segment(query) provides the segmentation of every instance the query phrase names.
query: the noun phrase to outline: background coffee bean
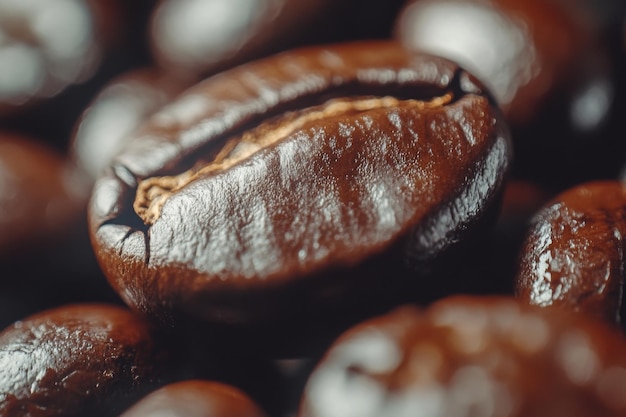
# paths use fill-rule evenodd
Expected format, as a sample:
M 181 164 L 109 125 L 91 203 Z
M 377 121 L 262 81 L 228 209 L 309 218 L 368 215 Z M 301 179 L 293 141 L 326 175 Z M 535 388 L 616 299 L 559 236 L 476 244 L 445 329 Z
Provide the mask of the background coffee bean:
M 619 323 L 624 280 L 623 237 L 626 232 L 624 213 L 626 209 L 626 185 L 616 180 L 581 184 L 557 196 L 537 213 L 527 232 L 527 237 L 520 253 L 520 263 L 515 282 L 517 296 L 528 303 L 545 307 L 552 306 L 579 311 L 611 323 Z
M 85 415 L 114 416 L 152 387 L 157 382 L 159 362 L 163 360 L 147 323 L 123 308 L 103 305 L 69 305 L 39 313 L 17 322 L 0 333 L 0 361 L 4 364 L 0 381 L 0 410 L 4 416 L 48 416 L 53 415 L 76 416 Z
M 173 417 L 201 417 L 209 415 L 217 417 L 264 417 L 265 413 L 250 399 L 242 392 L 234 387 L 218 383 L 199 380 L 189 380 L 180 382 L 165 386 L 145 397 L 122 414 L 121 417 L 145 417 L 152 416 L 156 413 L 166 414 Z
M 458 415 L 463 416 L 478 413 L 489 416 L 550 416 L 559 415 L 582 416 L 622 416 L 626 407 L 620 396 L 623 378 L 625 343 L 622 335 L 584 316 L 524 305 L 511 298 L 451 297 L 437 302 L 424 311 L 409 307 L 401 308 L 380 317 L 362 323 L 346 332 L 332 345 L 309 379 L 298 416 L 303 417 L 327 416 L 400 416 L 420 413 L 425 416 Z
M 607 178 L 616 174 L 620 161 L 610 157 L 612 148 L 622 149 L 622 141 L 611 132 L 614 117 L 621 117 L 614 113 L 616 81 L 615 62 L 606 38 L 612 24 L 590 11 L 584 2 L 568 2 L 556 0 L 500 0 L 486 1 L 464 0 L 417 0 L 407 4 L 398 18 L 394 36 L 409 48 L 435 54 L 457 61 L 471 71 L 489 87 L 511 125 L 516 154 L 513 166 L 513 176 L 538 182 L 554 190 L 561 190 L 586 179 Z

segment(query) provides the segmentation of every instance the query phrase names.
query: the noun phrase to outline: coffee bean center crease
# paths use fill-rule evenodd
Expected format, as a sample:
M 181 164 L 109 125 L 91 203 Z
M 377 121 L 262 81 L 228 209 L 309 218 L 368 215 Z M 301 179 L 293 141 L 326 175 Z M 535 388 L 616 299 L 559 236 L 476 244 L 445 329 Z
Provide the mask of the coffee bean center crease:
M 196 180 L 220 173 L 248 158 L 259 151 L 280 142 L 311 123 L 327 119 L 375 110 L 408 107 L 424 110 L 439 108 L 452 102 L 454 97 L 451 92 L 427 101 L 419 100 L 403 100 L 393 97 L 378 97 L 333 99 L 322 105 L 296 112 L 291 112 L 261 124 L 255 128 L 227 140 L 221 149 L 211 161 L 198 163 L 190 169 L 178 175 L 153 177 L 147 178 L 139 182 L 133 206 L 135 212 L 147 226 L 152 225 L 159 219 L 163 205 L 175 193 Z

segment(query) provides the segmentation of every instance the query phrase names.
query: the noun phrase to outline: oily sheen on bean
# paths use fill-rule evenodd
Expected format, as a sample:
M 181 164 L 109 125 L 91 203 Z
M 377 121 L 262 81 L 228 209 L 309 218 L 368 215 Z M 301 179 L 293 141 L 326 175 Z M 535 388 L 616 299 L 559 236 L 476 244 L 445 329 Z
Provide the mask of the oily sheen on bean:
M 403 416 L 442 417 L 447 416 L 524 417 L 581 416 L 614 417 L 626 415 L 626 404 L 624 400 L 624 383 L 626 379 L 626 347 L 622 335 L 599 323 L 581 315 L 529 306 L 509 297 L 479 297 L 457 296 L 440 300 L 423 311 L 407 306 L 362 323 L 343 334 L 330 348 L 309 379 L 302 400 L 299 417 L 399 417 Z
M 120 412 L 155 383 L 162 356 L 146 321 L 122 307 L 100 304 L 79 304 L 59 307 L 41 312 L 16 322 L 0 333 L 0 415 L 8 417 L 19 416 L 41 417 L 56 416 L 113 416 Z
M 379 293 L 400 294 L 407 284 L 417 282 L 460 243 L 481 230 L 496 204 L 511 156 L 508 131 L 490 97 L 472 76 L 451 62 L 426 55 L 414 55 L 392 42 L 363 42 L 295 50 L 233 69 L 197 84 L 146 121 L 95 186 L 90 205 L 90 229 L 96 254 L 108 279 L 128 305 L 165 321 L 180 313 L 210 321 L 238 323 L 268 322 L 308 311 L 316 313 L 357 300 L 365 304 L 373 303 Z
M 542 208 L 534 218 L 528 230 L 526 239 L 521 249 L 519 269 L 515 281 L 515 289 L 518 297 L 526 302 L 544 307 L 551 306 L 583 312 L 611 323 L 619 323 L 623 294 L 624 270 L 623 237 L 626 233 L 626 185 L 618 181 L 607 180 L 581 184 L 563 192 Z

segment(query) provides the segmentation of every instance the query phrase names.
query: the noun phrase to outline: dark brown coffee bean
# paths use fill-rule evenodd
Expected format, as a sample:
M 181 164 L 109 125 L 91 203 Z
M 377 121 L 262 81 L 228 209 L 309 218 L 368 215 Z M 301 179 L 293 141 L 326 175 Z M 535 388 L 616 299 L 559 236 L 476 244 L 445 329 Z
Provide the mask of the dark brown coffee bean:
M 615 180 L 582 184 L 562 193 L 543 208 L 534 218 L 521 252 L 519 269 L 515 283 L 517 296 L 527 302 L 541 306 L 556 306 L 582 312 L 614 323 L 619 322 L 624 274 L 624 245 L 623 238 L 626 234 L 626 185 Z
M 24 320 L 17 322 L 0 333 L 0 414 L 7 417 L 20 416 L 56 416 L 115 415 L 125 408 L 148 388 L 156 376 L 159 359 L 152 334 L 145 322 L 125 309 L 106 305 L 86 304 L 67 306 L 39 313 Z
M 502 107 L 508 119 L 516 125 L 524 125 L 533 119 L 548 95 L 566 81 L 566 75 L 574 69 L 585 64 L 588 60 L 576 61 L 591 47 L 590 22 L 581 21 L 566 10 L 557 0 L 493 0 L 487 1 L 465 0 L 415 0 L 408 5 L 399 17 L 396 30 L 398 38 L 409 47 L 453 59 L 471 70 L 489 86 Z M 451 27 L 450 37 L 444 35 L 443 26 Z M 440 25 L 445 20 L 450 25 Z
M 325 16 L 334 12 L 343 1 L 315 0 L 245 0 L 241 1 L 219 0 L 215 1 L 193 0 L 160 0 L 150 18 L 150 39 L 152 51 L 157 62 L 170 71 L 194 79 L 254 58 L 277 51 L 304 39 L 311 39 L 310 32 L 323 34 Z
M 398 297 L 402 287 L 427 271 L 435 261 L 480 228 L 490 208 L 494 208 L 510 155 L 508 133 L 496 110 L 471 76 L 450 62 L 433 57 L 412 55 L 392 42 L 350 44 L 293 51 L 241 67 L 209 79 L 186 92 L 147 121 L 116 160 L 110 171 L 97 182 L 90 207 L 90 226 L 97 255 L 109 280 L 128 305 L 162 319 L 181 312 L 210 321 L 243 323 L 271 321 L 358 302 L 371 304 L 390 291 Z M 413 266 L 412 279 L 389 276 L 405 262 Z
M 433 417 L 452 416 L 515 417 L 592 416 L 613 417 L 626 415 L 626 343 L 621 335 L 602 325 L 583 316 L 524 305 L 511 298 L 499 297 L 453 297 L 437 302 L 423 312 L 408 306 L 361 324 L 342 335 L 329 350 L 308 381 L 301 406 L 299 417 L 319 417 L 373 416 L 397 417 L 410 416 Z
M 148 395 L 121 415 L 121 417 L 147 417 L 159 415 L 165 415 L 172 417 L 264 417 L 265 413 L 245 394 L 235 387 L 219 383 L 199 380 L 190 380 L 170 384 Z
M 490 88 L 511 125 L 516 153 L 513 175 L 538 182 L 558 190 L 585 180 L 614 176 L 620 162 L 614 160 L 612 149 L 621 145 L 622 140 L 609 134 L 614 102 L 615 76 L 599 22 L 580 2 L 555 0 L 416 0 L 409 3 L 399 16 L 395 36 L 408 47 L 454 60 L 472 72 Z

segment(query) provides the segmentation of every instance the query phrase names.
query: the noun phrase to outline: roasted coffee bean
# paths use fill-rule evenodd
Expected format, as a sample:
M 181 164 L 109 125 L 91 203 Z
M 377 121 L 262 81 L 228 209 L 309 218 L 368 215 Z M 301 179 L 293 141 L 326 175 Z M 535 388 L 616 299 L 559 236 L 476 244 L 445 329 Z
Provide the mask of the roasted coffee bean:
M 152 384 L 156 379 L 160 356 L 156 349 L 155 341 L 146 323 L 135 315 L 120 307 L 92 304 L 66 306 L 42 312 L 17 322 L 0 333 L 0 414 L 7 417 L 20 416 L 114 416 L 145 394 L 145 390 L 154 388 Z
M 556 306 L 586 313 L 609 322 L 619 322 L 624 278 L 624 246 L 623 237 L 626 233 L 626 185 L 615 180 L 582 184 L 562 193 L 544 207 L 535 217 L 530 226 L 526 240 L 521 250 L 519 269 L 515 281 L 517 296 L 526 302 L 541 306 Z
M 415 0 L 408 5 L 399 17 L 395 35 L 409 47 L 453 59 L 471 70 L 490 87 L 509 120 L 516 125 L 527 123 L 541 110 L 541 105 L 552 92 L 571 75 L 571 71 L 589 63 L 589 59 L 578 61 L 584 53 L 588 53 L 593 42 L 591 32 L 592 23 L 584 20 L 557 1 L 549 0 L 493 0 L 487 1 L 465 0 Z M 442 21 L 447 21 L 451 32 L 449 36 L 444 36 Z
M 70 152 L 75 163 L 85 174 L 90 182 L 95 181 L 123 145 L 127 136 L 146 118 L 168 102 L 172 100 L 174 96 L 181 92 L 186 85 L 182 82 L 165 73 L 154 68 L 140 68 L 122 74 L 107 83 L 84 111 L 76 124 L 75 131 L 70 144 Z
M 134 405 L 130 409 L 123 413 L 121 417 L 149 417 L 158 415 L 172 417 L 264 417 L 265 413 L 245 394 L 235 387 L 219 383 L 199 380 L 189 380 L 175 383 L 165 386 L 147 396 Z
M 333 13 L 344 0 L 337 1 L 321 0 L 218 0 L 211 1 L 196 0 L 161 0 L 155 8 L 150 19 L 150 43 L 155 60 L 163 67 L 170 71 L 194 80 L 242 62 L 278 51 L 305 39 L 311 39 L 310 32 L 322 35 L 324 30 L 334 29 L 324 24 L 328 15 Z
M 450 293 L 511 295 L 527 217 L 568 185 L 594 178 L 615 178 L 626 154 L 626 30 L 623 0 L 419 0 L 442 13 L 429 15 L 421 41 L 454 42 L 471 54 L 470 42 L 491 26 L 468 6 L 499 7 L 502 29 L 486 36 L 488 41 L 511 46 L 477 53 L 479 64 L 495 63 L 497 69 L 485 77 L 455 56 L 450 62 L 370 45 L 352 51 L 298 52 L 273 63 L 246 65 L 191 90 L 173 102 L 126 139 L 135 142 L 113 164 L 106 150 L 131 115 L 129 95 L 111 105 L 113 87 L 139 68 L 161 66 L 193 78 L 289 47 L 351 40 L 388 39 L 402 0 L 120 0 L 0 0 L 0 84 L 9 78 L 32 79 L 33 70 L 4 55 L 39 51 L 77 27 L 53 24 L 73 4 L 90 13 L 95 45 L 86 53 L 101 56 L 88 69 L 72 63 L 55 76 L 59 90 L 7 106 L 0 87 L 0 129 L 38 139 L 72 157 L 86 176 L 76 178 L 62 162 L 64 189 L 73 201 L 64 214 L 42 197 L 38 213 L 23 208 L 30 197 L 15 193 L 14 180 L 35 173 L 49 176 L 48 182 L 32 182 L 36 195 L 55 194 L 57 166 L 37 158 L 20 158 L 0 147 L 0 216 L 0 263 L 0 330 L 20 318 L 69 302 L 111 301 L 123 304 L 117 292 L 136 309 L 175 326 L 159 327 L 168 336 L 157 343 L 169 352 L 166 379 L 140 393 L 131 388 L 115 390 L 140 395 L 171 381 L 209 380 L 239 388 L 269 416 L 294 417 L 308 376 L 337 335 L 353 324 L 407 301 L 423 305 Z M 156 30 L 165 9 L 181 13 L 176 35 L 197 27 L 215 34 L 222 28 L 250 37 L 225 54 L 219 49 L 205 61 L 176 64 L 157 48 Z M 227 148 L 251 142 L 240 138 L 280 137 L 287 120 L 305 120 L 303 127 L 220 172 L 208 173 L 180 189 L 152 190 L 164 198 L 146 224 L 133 207 L 138 191 L 198 171 L 210 161 L 233 161 Z M 622 398 L 621 364 L 605 373 L 580 344 L 549 339 L 554 360 L 581 365 L 567 372 L 590 377 L 598 395 L 616 405 Z M 487 146 L 490 129 L 505 131 L 493 103 L 504 103 L 495 87 L 513 62 L 522 66 L 513 80 L 532 74 L 516 91 L 524 92 L 503 111 L 516 142 L 514 159 L 492 163 L 497 143 Z M 548 369 L 528 383 L 549 400 L 569 391 L 569 382 Z M 454 382 L 472 380 L 470 394 L 456 387 L 447 404 L 487 395 L 483 376 L 472 367 L 459 372 Z M 101 174 L 93 199 L 89 226 L 96 251 L 113 287 L 99 270 L 88 237 L 84 208 L 73 209 Z M 139 395 L 114 408 L 108 401 L 75 406 L 75 415 L 91 416 L 109 410 L 119 416 Z M 377 416 L 427 415 L 428 407 L 398 407 L 397 384 L 391 384 L 389 408 Z M 65 401 L 79 377 L 72 374 L 47 392 L 46 402 Z M 416 248 L 427 229 L 442 236 L 444 250 L 427 242 Z M 208 38 L 191 34 L 174 52 L 189 51 Z M 60 51 L 85 53 L 77 36 L 69 36 Z M 486 417 L 501 410 L 488 406 L 474 406 L 466 415 Z M 93 120 L 108 112 L 95 109 L 103 99 L 112 110 L 113 124 Z M 105 367 L 103 355 L 77 357 L 76 362 Z M 409 396 L 438 405 L 441 390 Z M 579 403 L 587 397 L 578 393 L 567 416 L 590 411 Z M 7 203 L 20 222 L 6 221 L 19 232 L 4 233 Z M 468 337 L 453 347 L 470 350 L 485 339 Z M 404 104 L 365 110 L 363 102 L 392 103 L 388 96 Z M 336 413 L 345 410 L 344 391 L 334 388 Z M 498 180 L 484 183 L 476 177 L 491 165 Z M 454 98 L 440 107 L 426 108 L 451 91 Z M 426 103 L 417 116 L 409 115 L 412 101 Z M 245 275 L 270 264 L 278 273 Z M 560 331 L 578 331 L 578 323 L 562 321 Z M 59 219 L 55 228 L 39 221 L 45 206 L 46 219 Z M 443 408 L 438 416 L 459 417 L 462 412 Z M 498 404 L 515 402 L 497 388 Z M 576 15 L 580 5 L 602 11 Z M 394 227 L 399 227 L 391 238 L 376 232 Z M 541 330 L 520 337 L 532 344 Z M 95 158 L 84 159 L 86 147 L 95 147 Z M 518 345 L 519 332 L 501 337 Z M 479 138 L 466 154 L 461 143 Z M 9 4 L 33 14 L 7 12 Z M 214 10 L 208 18 L 194 12 L 202 8 Z M 361 345 L 364 352 L 377 349 L 375 342 Z M 14 360 L 3 360 L 0 369 L 10 370 Z M 364 385 L 349 371 L 357 392 Z M 377 394 L 359 400 L 365 409 Z M 478 83 L 456 66 L 478 75 Z M 508 163 L 509 182 L 500 182 Z M 473 189 L 489 194 L 474 200 Z M 138 212 L 151 213 L 137 200 Z M 472 213 L 467 223 L 456 214 Z M 233 19 L 219 18 L 232 9 Z M 42 360 L 35 351 L 29 363 Z M 429 368 L 436 360 L 412 368 Z M 317 111 L 321 120 L 307 119 Z M 480 83 L 493 88 L 487 95 Z
M 550 194 L 539 185 L 531 182 L 520 180 L 511 180 L 507 182 L 504 192 L 503 200 L 496 229 L 501 235 L 515 236 L 522 230 L 526 230 L 531 219 L 536 213 L 550 198 Z
M 423 312 L 408 306 L 361 324 L 342 335 L 328 351 L 308 381 L 299 413 L 299 417 L 361 417 L 376 416 L 395 417 L 415 415 L 426 417 L 456 416 L 513 417 L 593 416 L 612 417 L 626 415 L 626 343 L 622 335 L 584 316 L 525 305 L 509 297 L 459 297 L 439 301 Z
M 223 384 L 238 388 L 257 404 L 265 412 L 270 415 L 282 415 L 285 408 L 286 399 L 284 394 L 293 392 L 287 381 L 269 358 L 265 354 L 267 350 L 260 350 L 261 343 L 238 346 L 237 342 L 244 338 L 227 341 L 233 343 L 226 343 L 204 327 L 201 332 L 191 332 L 186 328 L 174 333 L 168 330 L 160 333 L 161 337 L 159 340 L 168 355 L 167 367 L 164 372 L 168 382 L 194 380 L 218 381 Z M 272 337 L 266 334 L 261 337 Z
M 617 172 L 618 162 L 612 156 L 611 149 L 621 144 L 621 139 L 607 134 L 614 104 L 615 76 L 612 72 L 608 50 L 599 21 L 580 2 L 554 0 L 416 0 L 409 3 L 400 15 L 396 27 L 396 37 L 409 48 L 452 59 L 472 72 L 491 89 L 511 126 L 516 152 L 512 175 L 532 180 L 558 190 L 584 180 L 609 177 Z
M 90 205 L 90 228 L 95 251 L 111 284 L 129 305 L 165 322 L 178 313 L 215 322 L 246 323 L 267 322 L 348 307 L 353 303 L 374 304 L 385 295 L 404 296 L 407 283 L 421 283 L 423 293 L 431 283 L 424 279 L 429 269 L 485 225 L 490 209 L 497 208 L 497 199 L 510 157 L 508 132 L 495 107 L 472 76 L 447 60 L 413 55 L 392 42 L 372 42 L 308 48 L 288 52 L 220 74 L 192 88 L 149 119 L 136 133 L 105 175 L 97 181 Z M 402 274 L 403 262 L 411 266 L 410 278 Z

